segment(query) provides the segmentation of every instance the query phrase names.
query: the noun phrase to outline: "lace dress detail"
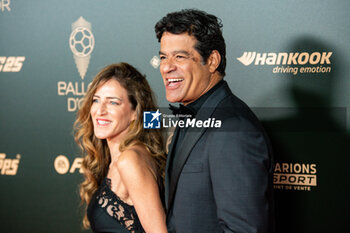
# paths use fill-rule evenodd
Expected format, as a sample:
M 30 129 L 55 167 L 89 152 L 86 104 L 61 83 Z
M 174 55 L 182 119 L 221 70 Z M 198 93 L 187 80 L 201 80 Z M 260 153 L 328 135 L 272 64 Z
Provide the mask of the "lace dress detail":
M 111 181 L 109 178 L 105 178 L 102 183 L 98 194 L 96 197 L 99 206 L 106 211 L 109 215 L 115 219 L 123 226 L 129 231 L 134 233 L 145 232 L 142 227 L 137 215 L 134 207 L 126 203 L 119 198 L 111 189 Z

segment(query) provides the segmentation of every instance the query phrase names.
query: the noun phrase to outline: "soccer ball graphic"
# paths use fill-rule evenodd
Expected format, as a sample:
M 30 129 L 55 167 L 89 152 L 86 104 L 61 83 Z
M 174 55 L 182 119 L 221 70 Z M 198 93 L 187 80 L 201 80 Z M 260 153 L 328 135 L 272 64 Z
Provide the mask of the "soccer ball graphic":
M 76 56 L 83 57 L 90 55 L 93 50 L 95 41 L 94 42 L 94 37 L 90 29 L 83 27 L 79 27 L 72 31 L 72 32 L 70 36 L 69 42 L 71 50 Z

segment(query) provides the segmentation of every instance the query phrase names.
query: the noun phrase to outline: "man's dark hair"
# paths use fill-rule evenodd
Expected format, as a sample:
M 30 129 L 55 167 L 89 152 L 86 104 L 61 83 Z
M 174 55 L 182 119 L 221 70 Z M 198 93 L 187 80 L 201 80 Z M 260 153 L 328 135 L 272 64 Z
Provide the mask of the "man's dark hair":
M 213 50 L 217 50 L 221 56 L 221 60 L 219 65 L 217 69 L 223 77 L 225 76 L 226 58 L 226 47 L 224 39 L 221 32 L 222 25 L 221 20 L 215 16 L 207 13 L 203 11 L 192 9 L 187 9 L 176 12 L 170 13 L 157 22 L 156 26 L 154 27 L 159 43 L 164 32 L 169 32 L 173 34 L 178 34 L 187 33 L 197 39 L 197 43 L 194 48 L 198 51 L 201 56 L 204 64 L 205 63 Z

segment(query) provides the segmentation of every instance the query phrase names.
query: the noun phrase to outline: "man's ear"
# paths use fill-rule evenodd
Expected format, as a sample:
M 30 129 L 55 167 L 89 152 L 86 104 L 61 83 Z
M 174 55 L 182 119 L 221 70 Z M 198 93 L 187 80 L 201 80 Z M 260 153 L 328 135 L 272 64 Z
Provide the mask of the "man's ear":
M 209 57 L 208 56 L 208 61 L 209 71 L 212 73 L 214 73 L 218 67 L 221 61 L 221 57 L 219 52 L 217 50 L 213 50 Z

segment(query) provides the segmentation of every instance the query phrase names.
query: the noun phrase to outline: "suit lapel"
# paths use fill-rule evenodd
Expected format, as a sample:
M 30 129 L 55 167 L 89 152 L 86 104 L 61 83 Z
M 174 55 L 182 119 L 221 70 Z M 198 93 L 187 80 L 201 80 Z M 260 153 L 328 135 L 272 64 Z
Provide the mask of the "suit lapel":
M 195 130 L 191 132 L 191 129 L 188 130 L 183 140 L 181 145 L 175 145 L 180 147 L 176 156 L 173 162 L 172 174 L 165 173 L 167 176 L 171 175 L 171 181 L 168 177 L 168 185 L 166 181 L 166 191 L 166 199 L 167 209 L 169 210 L 173 202 L 175 192 L 176 188 L 181 172 L 186 161 L 191 151 L 202 135 L 206 130 L 206 128 L 201 128 Z M 232 93 L 228 87 L 226 81 L 225 84 L 213 93 L 204 103 L 202 108 L 198 112 L 196 116 L 196 120 L 207 120 L 213 113 L 215 109 L 221 100 L 229 94 Z M 174 157 L 173 153 L 175 141 L 178 131 L 174 133 L 172 144 L 169 151 L 170 159 Z M 167 167 L 168 167 L 168 162 L 172 160 L 168 160 Z M 168 170 L 165 171 L 168 172 Z
M 170 182 L 169 177 L 169 169 L 170 165 L 173 161 L 172 162 L 175 141 L 177 138 L 179 133 L 179 129 L 177 126 L 174 132 L 171 140 L 172 140 L 170 144 L 169 143 L 169 148 L 168 152 L 166 165 L 165 172 L 165 202 L 167 210 L 168 208 L 167 203 L 168 205 L 169 189 Z

